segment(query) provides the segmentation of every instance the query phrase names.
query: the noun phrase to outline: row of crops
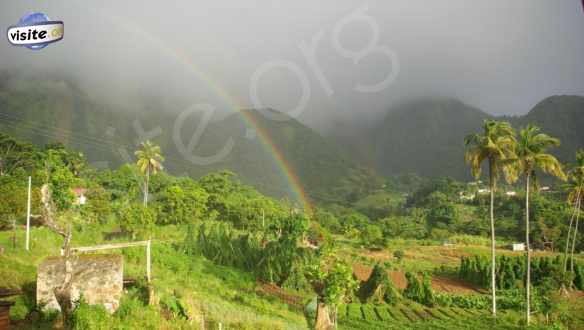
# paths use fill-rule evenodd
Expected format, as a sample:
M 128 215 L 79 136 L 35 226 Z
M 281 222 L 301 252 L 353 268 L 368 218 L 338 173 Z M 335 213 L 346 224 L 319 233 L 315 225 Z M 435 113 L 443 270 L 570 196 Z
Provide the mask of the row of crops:
M 518 313 L 507 311 L 500 313 L 497 324 L 493 323 L 487 311 L 456 308 L 450 307 L 426 307 L 416 303 L 392 305 L 386 304 L 357 304 L 353 303 L 339 306 L 338 313 L 338 323 L 340 329 L 474 329 L 509 329 L 520 328 L 515 322 L 519 317 Z

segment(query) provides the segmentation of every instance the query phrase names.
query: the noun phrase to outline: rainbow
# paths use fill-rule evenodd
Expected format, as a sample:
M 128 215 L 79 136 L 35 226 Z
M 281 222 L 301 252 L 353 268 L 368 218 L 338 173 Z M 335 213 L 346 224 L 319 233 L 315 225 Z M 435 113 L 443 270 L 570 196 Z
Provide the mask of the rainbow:
M 125 30 L 135 34 L 152 44 L 179 63 L 184 66 L 200 80 L 204 83 L 233 111 L 240 114 L 246 126 L 254 129 L 257 134 L 262 147 L 271 157 L 275 166 L 278 168 L 280 173 L 287 184 L 290 192 L 294 200 L 301 203 L 302 209 L 305 213 L 311 215 L 313 211 L 313 206 L 299 178 L 296 174 L 292 166 L 286 159 L 281 151 L 268 133 L 251 113 L 241 110 L 244 108 L 239 101 L 232 96 L 213 79 L 208 75 L 195 63 L 190 58 L 187 54 L 180 49 L 171 47 L 166 44 L 161 40 L 134 24 L 128 24 L 126 20 L 123 20 L 111 15 L 105 15 L 102 13 L 94 13 L 120 26 Z

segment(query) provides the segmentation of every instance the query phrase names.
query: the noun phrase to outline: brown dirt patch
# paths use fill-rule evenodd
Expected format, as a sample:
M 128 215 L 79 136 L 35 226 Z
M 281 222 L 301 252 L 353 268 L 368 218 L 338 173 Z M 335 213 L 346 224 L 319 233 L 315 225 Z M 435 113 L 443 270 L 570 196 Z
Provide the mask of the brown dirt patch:
M 472 285 L 460 280 L 456 279 L 439 276 L 432 276 L 432 286 L 434 290 L 442 292 L 457 293 L 469 294 L 472 293 L 480 293 L 480 290 Z M 398 289 L 405 289 L 407 285 L 404 271 L 388 271 L 391 280 Z M 353 270 L 355 275 L 360 281 L 364 281 L 368 279 L 372 271 L 372 267 L 371 267 L 356 263 L 353 266 Z

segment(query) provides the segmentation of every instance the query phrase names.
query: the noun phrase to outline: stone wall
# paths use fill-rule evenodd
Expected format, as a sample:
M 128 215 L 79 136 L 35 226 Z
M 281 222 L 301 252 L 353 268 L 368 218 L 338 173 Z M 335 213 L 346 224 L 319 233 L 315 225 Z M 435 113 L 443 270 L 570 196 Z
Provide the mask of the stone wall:
M 78 301 L 81 295 L 88 304 L 102 304 L 108 311 L 113 312 L 118 308 L 123 289 L 123 259 L 122 255 L 105 254 L 94 254 L 92 255 L 81 255 L 75 256 L 72 263 L 73 267 L 72 301 Z M 61 310 L 54 295 L 53 289 L 59 286 L 63 283 L 65 270 L 63 257 L 49 257 L 42 262 L 38 267 L 37 274 L 37 293 L 36 291 L 37 304 L 44 306 L 44 310 L 51 309 Z

